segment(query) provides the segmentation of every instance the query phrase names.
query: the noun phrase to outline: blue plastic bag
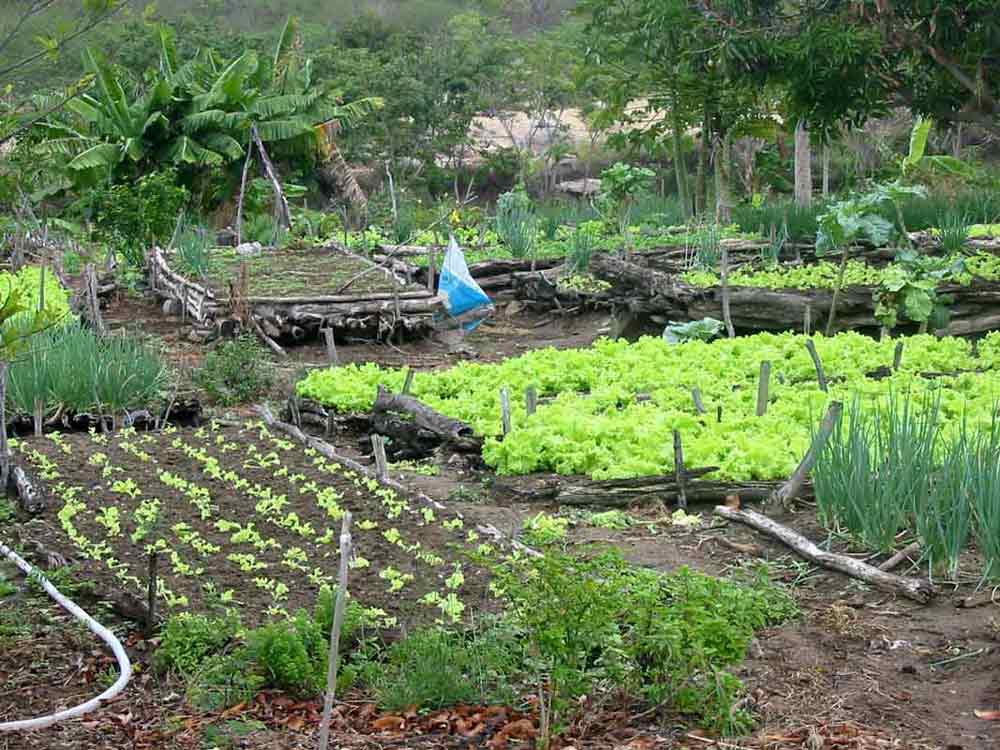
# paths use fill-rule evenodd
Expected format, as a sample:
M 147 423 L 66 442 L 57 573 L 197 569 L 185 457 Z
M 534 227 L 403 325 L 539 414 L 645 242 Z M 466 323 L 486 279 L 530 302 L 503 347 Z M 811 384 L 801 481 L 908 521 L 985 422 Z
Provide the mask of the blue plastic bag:
M 467 319 L 460 324 L 467 332 L 474 329 L 494 310 L 491 300 L 471 276 L 462 251 L 453 236 L 450 236 L 438 284 L 438 293 L 445 297 L 444 306 L 450 316 L 455 317 L 464 315 Z M 481 311 L 481 315 L 466 316 L 466 314 Z

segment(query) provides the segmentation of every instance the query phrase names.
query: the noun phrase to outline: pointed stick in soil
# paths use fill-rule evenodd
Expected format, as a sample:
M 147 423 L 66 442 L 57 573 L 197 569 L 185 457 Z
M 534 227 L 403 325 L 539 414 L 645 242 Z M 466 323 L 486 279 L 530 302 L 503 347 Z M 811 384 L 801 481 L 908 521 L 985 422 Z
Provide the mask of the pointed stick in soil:
M 893 366 L 893 371 L 898 371 L 901 367 L 904 345 L 904 343 L 901 339 L 895 346 Z
M 811 333 L 811 304 L 807 304 L 805 308 L 803 326 L 803 331 L 804 335 L 809 336 Z
M 834 570 L 921 603 L 927 603 L 937 592 L 927 580 L 898 576 L 850 557 L 822 550 L 807 538 L 764 515 L 748 509 L 737 510 L 726 506 L 716 506 L 714 513 L 730 521 L 742 523 L 783 543 L 803 558 L 828 569 Z
M 502 429 L 503 435 L 506 436 L 511 432 L 511 414 L 509 390 L 505 387 L 500 390 Z
M 148 565 L 147 598 L 147 608 L 144 635 L 147 640 L 153 636 L 155 627 L 155 616 L 157 585 L 158 553 L 155 549 L 149 552 Z
M 333 329 L 329 327 L 323 328 L 323 335 L 325 340 L 328 363 L 337 367 L 340 364 L 335 342 Z
M 536 386 L 527 386 L 525 393 L 525 397 L 526 411 L 529 416 L 534 414 L 537 409 L 537 404 L 538 398 Z
M 345 510 L 340 538 L 340 563 L 333 621 L 330 637 L 327 677 L 327 685 L 324 702 L 324 707 L 320 725 L 318 750 L 327 750 L 329 741 L 329 733 L 336 687 L 339 659 L 339 648 L 341 631 L 343 626 L 345 603 L 347 592 L 348 568 L 352 543 L 350 533 L 351 513 Z
M 692 390 L 692 396 L 695 408 L 698 414 L 701 415 L 707 413 L 702 399 L 702 395 L 698 387 L 694 387 Z
M 820 389 L 825 392 L 828 392 L 828 385 L 823 366 L 814 342 L 812 338 L 806 340 L 806 347 L 812 359 L 815 368 Z
M 288 356 L 284 349 L 275 341 L 267 335 L 256 318 L 250 313 L 249 318 L 251 325 L 257 334 L 268 347 L 273 352 L 280 357 L 285 358 Z
M 380 435 L 372 434 L 371 439 L 376 466 L 376 476 L 379 481 L 384 481 L 388 476 L 388 471 L 387 460 L 385 450 L 385 438 Z
M 785 505 L 788 501 L 797 496 L 807 476 L 814 466 L 819 455 L 840 419 L 843 407 L 842 402 L 833 400 L 830 404 L 810 447 L 800 463 L 789 479 L 774 493 L 770 499 Z
M 734 338 L 735 334 L 730 311 L 730 301 L 728 279 L 728 248 L 723 247 L 721 257 L 720 281 L 721 287 L 723 317 L 727 332 L 728 338 Z
M 687 509 L 687 501 L 684 484 L 684 464 L 683 451 L 680 431 L 674 428 L 673 433 L 674 456 L 675 462 L 675 480 L 677 487 L 677 497 L 678 507 L 682 509 Z
M 770 361 L 763 361 L 760 366 L 756 412 L 756 416 L 760 417 L 765 415 L 767 410 L 769 394 L 769 382 L 771 367 Z
M 410 393 L 415 375 L 415 371 L 411 368 L 408 368 L 402 388 L 401 393 L 403 395 L 407 395 Z

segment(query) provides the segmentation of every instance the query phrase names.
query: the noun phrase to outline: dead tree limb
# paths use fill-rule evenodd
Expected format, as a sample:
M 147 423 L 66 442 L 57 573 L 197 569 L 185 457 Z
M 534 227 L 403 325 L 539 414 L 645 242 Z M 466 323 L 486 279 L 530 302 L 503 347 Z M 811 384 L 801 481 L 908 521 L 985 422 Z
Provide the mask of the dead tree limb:
M 795 531 L 757 512 L 745 509 L 740 510 L 718 505 L 713 512 L 729 521 L 742 523 L 783 543 L 803 558 L 823 567 L 837 571 L 885 590 L 899 594 L 920 603 L 928 603 L 937 593 L 927 580 L 898 576 L 850 557 L 822 550 L 808 539 Z

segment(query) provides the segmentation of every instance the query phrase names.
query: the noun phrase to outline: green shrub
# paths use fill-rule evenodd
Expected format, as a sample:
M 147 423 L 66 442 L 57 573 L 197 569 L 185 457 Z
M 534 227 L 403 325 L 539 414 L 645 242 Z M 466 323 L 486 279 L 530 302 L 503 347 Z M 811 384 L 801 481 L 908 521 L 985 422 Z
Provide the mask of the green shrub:
M 232 614 L 221 617 L 215 617 L 185 612 L 169 618 L 163 631 L 160 644 L 154 656 L 154 664 L 160 671 L 171 671 L 186 676 L 194 674 L 209 658 L 214 656 L 235 638 L 240 628 L 239 618 Z
M 495 626 L 478 632 L 458 633 L 438 628 L 420 629 L 390 646 L 383 662 L 371 665 L 369 682 L 381 707 L 394 712 L 413 705 L 429 710 L 462 703 L 508 703 L 517 697 L 510 685 L 521 669 L 522 655 L 513 633 Z
M 269 623 L 249 632 L 247 638 L 247 650 L 249 657 L 263 676 L 263 685 L 306 695 L 313 694 L 324 689 L 328 648 L 326 639 L 315 621 L 306 614 L 301 612 L 293 619 Z
M 537 237 L 537 217 L 530 198 L 522 186 L 512 191 L 501 195 L 498 200 L 495 221 L 496 230 L 501 240 L 510 250 L 512 255 L 517 258 L 530 257 L 534 249 Z
M 28 352 L 11 363 L 9 374 L 8 406 L 14 414 L 32 414 L 36 400 L 42 400 L 47 412 L 60 408 L 71 412 L 82 413 L 100 409 L 104 413 L 119 412 L 127 408 L 147 405 L 157 396 L 168 378 L 168 370 L 159 352 L 142 339 L 123 335 L 99 337 L 92 330 L 76 322 L 65 326 L 51 329 L 32 338 Z
M 188 191 L 177 184 L 177 172 L 171 168 L 146 174 L 134 183 L 100 186 L 89 189 L 73 208 L 92 222 L 95 228 L 95 239 L 116 249 L 132 269 L 144 268 L 146 251 L 155 243 L 165 244 L 171 237 L 179 215 L 189 198 Z
M 544 557 L 509 560 L 493 564 L 494 585 L 507 603 L 512 625 L 520 630 L 529 656 L 528 674 L 543 674 L 551 694 L 554 714 L 565 718 L 577 697 L 590 693 L 598 685 L 614 685 L 655 705 L 670 701 L 678 710 L 696 715 L 704 725 L 729 732 L 747 729 L 749 718 L 734 707 L 742 685 L 724 669 L 742 659 L 755 631 L 794 615 L 796 609 L 792 599 L 762 576 L 744 585 L 683 569 L 670 575 L 630 566 L 616 550 L 589 559 L 549 549 Z
M 204 389 L 211 400 L 220 405 L 229 406 L 253 401 L 265 394 L 274 382 L 269 366 L 267 354 L 252 335 L 245 334 L 223 343 L 208 354 L 203 365 L 195 374 L 194 378 L 198 385 Z
M 756 233 L 769 238 L 772 226 L 778 234 L 784 233 L 791 242 L 811 242 L 815 240 L 818 227 L 818 216 L 825 211 L 825 204 L 818 202 L 807 207 L 800 206 L 790 201 L 771 201 L 759 205 L 743 204 L 734 207 L 732 214 L 734 222 L 742 233 Z
M 264 685 L 264 679 L 255 669 L 255 665 L 246 648 L 240 647 L 229 653 L 211 655 L 204 659 L 196 670 L 187 679 L 186 696 L 189 703 L 199 710 L 213 712 L 220 711 L 242 702 L 249 702 Z

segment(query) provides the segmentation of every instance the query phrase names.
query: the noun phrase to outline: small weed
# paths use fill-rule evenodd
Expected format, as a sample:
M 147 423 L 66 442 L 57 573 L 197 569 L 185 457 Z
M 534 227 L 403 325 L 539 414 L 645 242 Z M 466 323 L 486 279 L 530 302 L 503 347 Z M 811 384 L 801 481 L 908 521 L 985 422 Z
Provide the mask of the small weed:
M 195 381 L 204 389 L 211 400 L 224 407 L 253 401 L 260 398 L 273 384 L 273 377 L 268 368 L 268 359 L 264 350 L 251 335 L 243 335 L 223 343 L 207 355 L 204 365 L 194 374 Z
M 947 212 L 939 222 L 939 237 L 943 250 L 949 254 L 961 253 L 965 248 L 969 239 L 970 223 L 965 216 L 953 212 Z
M 171 671 L 184 675 L 194 674 L 208 658 L 222 650 L 224 646 L 236 637 L 240 627 L 238 616 L 231 614 L 224 617 L 213 617 L 185 612 L 171 617 L 167 622 L 163 632 L 160 645 L 154 656 L 154 664 L 159 671 Z
M 0 524 L 11 522 L 16 518 L 16 509 L 12 502 L 7 497 L 0 497 Z

